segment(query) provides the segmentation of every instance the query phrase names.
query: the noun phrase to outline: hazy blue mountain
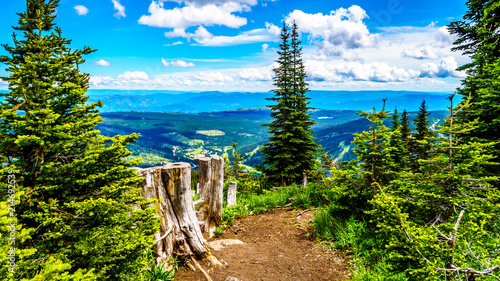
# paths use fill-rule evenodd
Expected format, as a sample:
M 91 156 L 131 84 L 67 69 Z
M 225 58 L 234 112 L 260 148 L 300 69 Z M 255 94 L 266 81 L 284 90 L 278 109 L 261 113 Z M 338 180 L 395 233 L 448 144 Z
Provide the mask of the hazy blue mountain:
M 110 90 L 89 90 L 90 101 L 103 100 L 104 106 L 100 111 L 105 112 L 128 111 L 142 110 L 166 112 L 178 112 L 193 113 L 232 110 L 242 108 L 263 107 L 270 103 L 265 99 L 273 96 L 272 92 L 258 92 L 254 93 L 242 92 L 201 92 L 197 93 L 189 92 L 152 91 L 142 90 L 130 91 Z M 379 109 L 382 104 L 381 100 L 387 97 L 386 108 L 392 110 L 397 106 L 398 110 L 416 111 L 424 98 L 429 110 L 444 110 L 448 104 L 446 98 L 448 94 L 444 93 L 397 91 L 310 91 L 309 95 L 312 108 L 325 109 L 352 110 L 371 110 L 374 106 Z

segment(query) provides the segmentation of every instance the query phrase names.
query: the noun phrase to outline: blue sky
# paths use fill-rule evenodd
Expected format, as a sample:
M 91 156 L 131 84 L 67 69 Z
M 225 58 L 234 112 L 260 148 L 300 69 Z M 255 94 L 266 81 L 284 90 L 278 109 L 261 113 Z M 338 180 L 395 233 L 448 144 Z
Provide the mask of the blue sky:
M 309 88 L 317 90 L 407 90 L 449 92 L 459 86 L 464 74 L 456 71 L 456 67 L 467 62 L 468 58 L 450 50 L 454 40 L 445 27 L 450 21 L 460 20 L 466 11 L 465 0 L 385 0 L 381 1 L 323 0 L 193 0 L 158 1 L 146 0 L 61 0 L 57 13 L 56 23 L 62 28 L 64 37 L 73 40 L 72 47 L 80 48 L 86 45 L 99 50 L 88 56 L 81 70 L 91 74 L 91 89 L 155 89 L 189 91 L 267 91 L 272 89 L 272 76 L 280 27 L 285 22 L 296 21 L 302 34 L 304 60 L 308 76 Z M 5 1 L 0 12 L 0 42 L 12 45 L 12 26 L 17 24 L 17 12 L 25 10 L 25 1 Z M 0 89 L 6 89 L 6 83 L 0 82 Z M 7 74 L 1 66 L 0 75 Z M 0 54 L 7 54 L 1 49 Z

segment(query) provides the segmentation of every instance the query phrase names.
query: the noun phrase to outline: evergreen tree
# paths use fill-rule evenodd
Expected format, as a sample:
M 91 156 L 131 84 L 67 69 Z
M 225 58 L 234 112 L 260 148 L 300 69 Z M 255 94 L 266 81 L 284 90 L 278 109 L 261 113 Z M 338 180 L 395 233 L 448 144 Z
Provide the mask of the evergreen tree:
M 8 65 L 10 76 L 1 78 L 9 84 L 9 92 L 0 94 L 3 99 L 0 103 L 0 159 L 4 159 L 6 167 L 0 171 L 2 209 L 11 199 L 15 200 L 16 228 L 16 273 L 9 272 L 3 254 L 0 273 L 4 280 L 140 280 L 139 272 L 146 262 L 144 252 L 152 245 L 158 226 L 153 209 L 135 211 L 131 206 L 147 203 L 132 186 L 143 181 L 130 167 L 139 163 L 137 159 L 126 163 L 123 159 L 132 153 L 123 147 L 137 138 L 138 134 L 110 137 L 104 137 L 94 128 L 102 119 L 97 108 L 103 103 L 87 103 L 88 97 L 84 95 L 88 87 L 89 75 L 80 73 L 78 66 L 84 62 L 83 56 L 96 51 L 86 47 L 81 50 L 72 50 L 67 46 L 72 42 L 62 37 L 62 31 L 54 22 L 58 0 L 28 0 L 26 12 L 19 13 L 19 25 L 13 29 L 22 34 L 22 40 L 14 33 L 14 46 L 3 45 L 9 56 L 1 56 L 0 61 Z M 12 174 L 16 177 L 15 199 L 5 196 L 5 184 Z M 2 211 L 0 218 L 2 238 L 6 237 L 6 214 Z
M 418 159 L 428 159 L 430 151 L 430 144 L 431 138 L 433 134 L 429 127 L 429 122 L 427 117 L 431 114 L 427 111 L 427 107 L 424 100 L 423 100 L 416 118 L 413 120 L 416 128 L 416 132 L 413 136 L 413 140 L 411 154 L 411 164 L 414 170 L 419 168 Z
M 381 188 L 382 192 L 373 202 L 375 209 L 369 212 L 372 216 L 372 220 L 378 222 L 379 233 L 388 238 L 385 247 L 389 253 L 393 272 L 404 271 L 408 274 L 411 280 L 443 280 L 447 277 L 456 280 L 473 280 L 482 274 L 489 275 L 488 271 L 496 268 L 500 263 L 500 258 L 497 254 L 497 250 L 500 245 L 500 228 L 497 223 L 499 210 L 500 192 L 490 184 L 499 179 L 485 175 L 483 166 L 491 161 L 492 157 L 490 153 L 492 143 L 484 144 L 473 142 L 465 142 L 458 137 L 477 124 L 457 122 L 456 115 L 463 107 L 455 108 L 451 105 L 449 118 L 439 130 L 442 136 L 438 141 L 430 143 L 431 150 L 439 153 L 431 153 L 428 159 L 421 160 L 419 170 L 414 172 L 406 171 L 399 173 L 399 178 L 388 185 Z
M 239 155 L 239 151 L 237 149 L 238 144 L 235 140 L 230 146 L 233 147 L 233 151 L 231 157 L 229 158 L 233 159 L 233 164 L 231 165 L 230 174 L 236 179 L 238 179 L 240 173 L 242 172 L 243 168 L 240 164 L 241 160 L 243 160 L 244 157 L 243 157 Z
M 308 172 L 314 168 L 317 148 L 311 127 L 316 123 L 311 117 L 307 93 L 307 88 L 305 68 L 302 61 L 298 28 L 295 21 L 290 28 L 284 23 L 280 37 L 280 50 L 278 50 L 278 67 L 274 69 L 274 97 L 267 99 L 276 103 L 268 106 L 271 110 L 272 123 L 263 125 L 268 127 L 269 136 L 269 142 L 263 145 L 261 153 L 264 157 L 261 169 L 273 183 L 289 184 L 301 180 L 303 172 Z
M 403 140 L 406 148 L 409 152 L 411 140 L 411 132 L 410 125 L 408 117 L 408 112 L 407 114 L 406 108 L 403 112 L 401 122 L 401 135 Z
M 498 82 L 500 77 L 500 43 L 499 39 L 500 21 L 500 6 L 497 0 L 469 0 L 467 4 L 468 10 L 461 21 L 452 22 L 448 27 L 451 34 L 457 35 L 457 39 L 454 43 L 453 51 L 462 51 L 463 54 L 471 57 L 472 61 L 458 68 L 467 72 L 467 76 L 462 82 L 462 86 L 458 91 L 464 100 L 468 97 L 472 98 L 470 106 L 459 113 L 458 117 L 461 122 L 470 122 L 476 119 L 480 121 L 476 129 L 464 133 L 463 139 L 485 142 L 500 141 L 500 116 L 497 111 L 500 104 L 500 86 Z M 500 164 L 500 143 L 496 143 L 494 151 L 495 162 Z M 493 165 L 488 167 L 488 171 L 493 174 L 500 175 L 500 165 Z
M 361 133 L 355 133 L 353 144 L 355 144 L 354 152 L 357 156 L 363 170 L 362 174 L 364 175 L 366 185 L 373 187 L 373 195 L 376 195 L 376 187 L 372 184 L 379 183 L 385 183 L 389 181 L 391 177 L 387 172 L 394 168 L 394 163 L 392 157 L 395 148 L 391 146 L 390 140 L 392 135 L 388 127 L 383 124 L 383 119 L 388 117 L 388 111 L 385 110 L 385 99 L 383 99 L 384 105 L 381 111 L 376 111 L 375 107 L 372 112 L 367 112 L 359 111 L 358 114 L 366 118 L 371 124 L 369 131 L 364 131 Z
M 402 134 L 403 127 L 400 119 L 400 115 L 398 113 L 396 108 L 392 117 L 392 122 L 391 131 L 392 133 L 390 139 L 390 146 L 392 151 L 391 156 L 393 161 L 394 166 L 393 171 L 398 172 L 406 168 L 408 164 L 408 151 L 405 145 L 405 140 Z M 406 117 L 406 123 L 408 122 L 407 115 Z M 408 130 L 407 126 L 405 130 Z

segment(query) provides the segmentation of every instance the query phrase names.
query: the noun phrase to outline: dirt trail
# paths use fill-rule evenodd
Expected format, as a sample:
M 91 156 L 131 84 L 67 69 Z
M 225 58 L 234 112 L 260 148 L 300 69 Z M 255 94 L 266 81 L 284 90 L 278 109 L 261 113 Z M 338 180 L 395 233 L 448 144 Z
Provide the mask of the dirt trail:
M 225 264 L 224 268 L 210 269 L 203 264 L 213 281 L 224 281 L 229 277 L 235 277 L 243 281 L 282 281 L 300 280 L 304 281 L 329 280 L 349 280 L 346 262 L 334 252 L 327 252 L 323 246 L 306 236 L 307 230 L 311 227 L 309 222 L 313 217 L 312 211 L 307 211 L 298 216 L 302 211 L 287 209 L 277 209 L 267 213 L 255 216 L 248 216 L 234 220 L 234 226 L 225 229 L 223 236 L 214 240 L 229 239 L 239 239 L 245 244 L 228 245 L 218 251 L 212 249 L 212 254 Z M 176 274 L 176 280 L 183 281 L 206 280 L 200 270 L 194 271 L 181 269 Z

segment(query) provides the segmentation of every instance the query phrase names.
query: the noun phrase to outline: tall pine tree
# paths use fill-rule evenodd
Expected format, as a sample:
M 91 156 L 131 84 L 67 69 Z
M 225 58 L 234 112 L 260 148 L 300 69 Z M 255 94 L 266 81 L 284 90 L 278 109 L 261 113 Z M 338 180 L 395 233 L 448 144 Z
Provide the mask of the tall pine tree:
M 268 105 L 271 110 L 272 123 L 263 125 L 268 127 L 269 136 L 269 142 L 263 145 L 261 152 L 264 157 L 261 168 L 273 183 L 289 184 L 302 180 L 302 174 L 313 169 L 315 164 L 314 159 L 316 155 L 317 147 L 311 126 L 315 124 L 311 117 L 307 94 L 306 74 L 301 55 L 300 39 L 297 25 L 294 21 L 290 29 L 284 22 L 280 37 L 281 41 L 278 53 L 279 57 L 277 61 L 279 65 L 274 71 L 274 96 L 268 99 L 276 104 Z
M 458 117 L 461 122 L 470 122 L 476 119 L 480 122 L 475 130 L 466 132 L 461 136 L 466 140 L 478 141 L 483 142 L 500 141 L 500 115 L 498 111 L 500 104 L 500 86 L 498 82 L 500 78 L 500 4 L 495 0 L 469 0 L 467 4 L 468 10 L 461 21 L 452 22 L 448 27 L 451 34 L 457 35 L 457 39 L 454 43 L 453 51 L 461 51 L 472 58 L 471 62 L 458 68 L 467 72 L 467 76 L 462 82 L 462 86 L 458 91 L 464 100 L 470 96 L 471 104 L 459 113 Z M 494 151 L 495 162 L 500 164 L 500 143 L 496 143 Z M 492 165 L 488 167 L 488 171 L 496 175 L 500 175 L 500 165 Z
M 427 107 L 424 100 L 423 100 L 416 117 L 413 121 L 416 128 L 416 132 L 413 136 L 412 141 L 413 139 L 411 150 L 411 165 L 414 170 L 419 168 L 418 160 L 423 159 L 428 159 L 430 155 L 430 143 L 434 134 L 430 129 L 429 125 L 430 125 L 428 118 L 430 114 L 427 110 Z
M 15 241 L 16 267 L 14 272 L 9 272 L 3 254 L 0 273 L 4 280 L 140 280 L 140 270 L 145 264 L 144 252 L 152 245 L 158 225 L 153 210 L 134 210 L 131 206 L 147 203 L 132 186 L 143 181 L 130 167 L 138 164 L 137 160 L 125 162 L 124 158 L 132 154 L 124 146 L 138 138 L 137 134 L 104 138 L 94 127 L 102 121 L 97 108 L 103 103 L 87 103 L 88 97 L 84 95 L 88 87 L 89 75 L 80 73 L 78 66 L 84 63 L 83 56 L 96 51 L 86 47 L 81 50 L 72 50 L 67 46 L 72 42 L 62 37 L 62 30 L 54 24 L 58 0 L 28 0 L 26 12 L 19 13 L 19 23 L 13 36 L 14 46 L 3 45 L 9 56 L 0 56 L 0 61 L 7 65 L 8 77 L 1 78 L 9 84 L 9 92 L 0 94 L 3 99 L 0 103 L 0 157 L 8 166 L 0 172 L 2 210 L 8 199 L 5 195 L 7 179 L 15 175 L 15 210 L 16 220 Z M 2 241 L 6 235 L 6 214 L 2 212 L 0 218 Z
M 393 160 L 393 166 L 394 164 L 393 170 L 398 172 L 404 169 L 408 166 L 408 151 L 405 145 L 405 139 L 402 134 L 403 127 L 400 119 L 400 115 L 398 113 L 396 108 L 392 117 L 392 124 L 391 129 L 392 133 L 390 139 L 390 145 L 392 150 L 391 152 L 391 156 Z M 408 120 L 406 115 L 406 124 Z M 406 126 L 405 130 L 409 129 Z

